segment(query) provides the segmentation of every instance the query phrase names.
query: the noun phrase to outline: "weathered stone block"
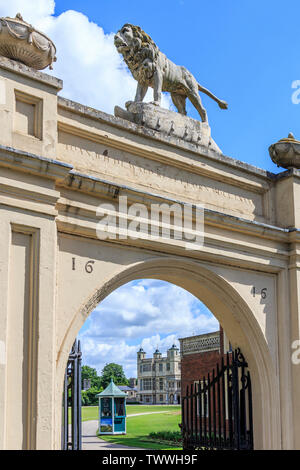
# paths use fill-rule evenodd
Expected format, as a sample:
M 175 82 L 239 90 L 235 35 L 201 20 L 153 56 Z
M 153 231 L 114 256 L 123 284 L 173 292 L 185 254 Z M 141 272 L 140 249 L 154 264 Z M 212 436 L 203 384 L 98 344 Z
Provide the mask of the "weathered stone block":
M 217 152 L 221 153 L 221 151 L 211 137 L 211 133 L 210 126 L 205 122 L 201 122 L 176 112 L 155 105 L 151 103 L 137 102 L 132 102 L 127 105 L 127 110 L 123 109 L 118 106 L 116 106 L 114 110 L 115 116 L 128 120 L 137 124 L 161 133 L 166 135 L 171 136 L 199 145 L 205 146 Z

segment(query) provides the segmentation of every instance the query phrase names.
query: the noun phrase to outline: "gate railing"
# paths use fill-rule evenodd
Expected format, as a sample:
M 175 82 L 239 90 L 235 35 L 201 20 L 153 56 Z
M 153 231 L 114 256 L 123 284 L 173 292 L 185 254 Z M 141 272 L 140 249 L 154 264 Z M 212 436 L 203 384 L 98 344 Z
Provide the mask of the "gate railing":
M 62 450 L 81 450 L 81 442 L 82 438 L 81 429 L 81 357 L 82 355 L 80 347 L 80 341 L 75 340 L 69 356 L 64 379 L 63 402 L 62 431 Z
M 201 380 L 187 387 L 186 396 L 182 398 L 182 422 L 181 426 L 183 437 L 183 449 L 188 450 L 215 449 L 253 449 L 252 399 L 251 382 L 250 374 L 247 369 L 248 365 L 239 348 L 231 353 L 227 353 L 226 358 L 222 357 L 220 364 L 217 364 L 216 368 Z

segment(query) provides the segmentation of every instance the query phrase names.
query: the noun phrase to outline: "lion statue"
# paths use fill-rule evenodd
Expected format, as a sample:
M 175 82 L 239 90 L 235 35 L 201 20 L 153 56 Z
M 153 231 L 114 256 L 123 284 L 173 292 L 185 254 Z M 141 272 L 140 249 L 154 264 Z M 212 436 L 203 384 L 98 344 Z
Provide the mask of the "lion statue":
M 185 67 L 176 65 L 163 54 L 158 48 L 149 35 L 144 32 L 139 26 L 135 26 L 131 24 L 125 24 L 116 34 L 114 38 L 114 43 L 119 53 L 123 55 L 124 60 L 138 84 L 134 102 L 142 102 L 150 85 L 154 91 L 154 101 L 151 103 L 160 107 L 161 101 L 161 94 L 163 91 L 171 93 L 172 100 L 179 113 L 186 115 L 186 98 L 188 98 L 197 110 L 203 122 L 207 122 L 207 114 L 205 109 L 202 104 L 198 91 L 203 92 L 217 102 L 220 108 L 227 109 L 228 106 L 226 102 L 219 99 L 208 90 L 199 84 L 195 78 Z M 126 102 L 126 108 L 133 102 Z

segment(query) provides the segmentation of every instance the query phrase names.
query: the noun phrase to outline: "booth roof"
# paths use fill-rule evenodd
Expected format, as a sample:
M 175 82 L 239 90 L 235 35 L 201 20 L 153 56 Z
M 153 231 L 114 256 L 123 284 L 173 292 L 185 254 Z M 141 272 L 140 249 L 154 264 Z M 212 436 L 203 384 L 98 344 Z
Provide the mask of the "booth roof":
M 99 397 L 126 397 L 127 395 L 126 393 L 121 391 L 114 383 L 112 379 L 109 385 L 107 386 L 105 390 L 95 396 Z

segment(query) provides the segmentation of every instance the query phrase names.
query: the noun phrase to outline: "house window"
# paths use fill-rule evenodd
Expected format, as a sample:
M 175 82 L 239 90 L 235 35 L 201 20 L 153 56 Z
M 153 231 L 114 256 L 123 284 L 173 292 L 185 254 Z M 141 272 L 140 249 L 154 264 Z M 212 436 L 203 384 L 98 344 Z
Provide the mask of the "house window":
M 163 365 L 161 362 L 159 365 L 159 372 L 162 372 L 163 370 Z
M 169 371 L 170 371 L 170 363 L 167 363 L 166 366 L 166 370 Z
M 148 379 L 143 379 L 143 390 L 151 390 L 152 388 L 152 379 L 150 378 Z

